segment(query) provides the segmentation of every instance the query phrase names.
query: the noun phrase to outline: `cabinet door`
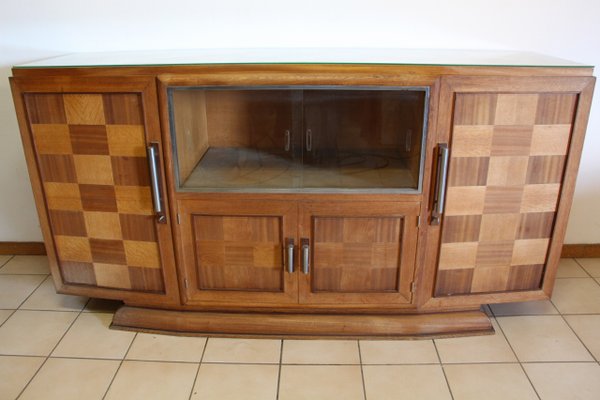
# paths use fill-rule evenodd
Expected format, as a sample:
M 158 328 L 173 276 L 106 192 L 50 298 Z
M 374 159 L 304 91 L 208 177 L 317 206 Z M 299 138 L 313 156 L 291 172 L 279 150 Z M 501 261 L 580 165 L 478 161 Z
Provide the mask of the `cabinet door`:
M 419 211 L 419 202 L 357 202 L 321 203 L 302 203 L 300 209 L 301 221 L 299 249 L 300 269 L 300 302 L 343 305 L 352 304 L 402 304 L 411 302 L 411 288 L 413 280 L 417 239 L 417 222 Z
M 293 244 L 297 230 L 297 206 L 295 202 L 273 201 L 255 201 L 181 200 L 179 204 L 182 267 L 186 290 L 185 300 L 187 304 L 234 304 L 242 306 L 265 303 L 297 303 L 297 282 L 293 257 L 291 270 L 286 246 Z
M 550 293 L 561 249 L 587 117 L 594 78 L 463 78 L 444 78 L 440 96 L 441 102 L 439 123 L 440 141 L 449 143 L 449 156 L 445 209 L 441 224 L 437 277 L 434 291 L 435 297 L 490 293 L 490 297 L 476 300 L 513 300 L 519 297 L 500 296 L 496 293 L 535 291 L 542 295 L 541 288 Z
M 168 216 L 160 224 L 154 214 L 146 146 L 156 141 L 161 162 L 159 123 L 157 119 L 158 110 L 154 82 L 148 78 L 50 78 L 40 79 L 14 78 L 14 92 L 29 169 L 55 282 L 62 292 L 128 300 L 163 301 L 167 295 L 175 302 L 177 295 L 171 234 Z M 162 207 L 167 210 L 166 198 L 162 198 Z M 165 184 L 159 176 L 159 186 Z

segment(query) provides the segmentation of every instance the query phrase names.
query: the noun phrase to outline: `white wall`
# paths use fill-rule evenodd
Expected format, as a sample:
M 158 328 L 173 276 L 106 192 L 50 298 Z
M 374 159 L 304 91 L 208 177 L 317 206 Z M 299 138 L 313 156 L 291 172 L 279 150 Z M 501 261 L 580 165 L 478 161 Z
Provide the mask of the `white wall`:
M 600 66 L 600 2 L 589 0 L 466 0 L 444 1 L 422 0 L 418 2 L 374 0 L 265 1 L 221 0 L 173 0 L 166 2 L 151 0 L 23 0 L 0 3 L 0 241 L 35 241 L 41 238 L 7 81 L 11 65 L 62 53 L 115 50 L 222 47 L 395 47 L 507 49 L 535 51 Z M 593 107 L 567 237 L 568 243 L 600 243 L 600 156 L 600 107 L 598 98 Z

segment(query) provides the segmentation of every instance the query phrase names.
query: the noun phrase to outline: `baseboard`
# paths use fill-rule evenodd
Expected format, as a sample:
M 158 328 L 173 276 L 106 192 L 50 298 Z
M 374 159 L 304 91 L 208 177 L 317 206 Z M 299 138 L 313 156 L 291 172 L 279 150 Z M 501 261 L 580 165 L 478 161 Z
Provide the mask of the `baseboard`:
M 46 250 L 43 242 L 0 242 L 0 255 L 46 255 Z
M 600 243 L 595 244 L 567 244 L 563 245 L 561 256 L 565 258 L 575 258 L 573 257 L 582 258 L 593 258 L 600 257 Z
M 43 242 L 0 242 L 0 255 L 45 255 L 46 253 L 45 247 Z M 600 243 L 595 244 L 567 244 L 563 245 L 561 256 L 565 258 L 587 258 L 600 257 Z

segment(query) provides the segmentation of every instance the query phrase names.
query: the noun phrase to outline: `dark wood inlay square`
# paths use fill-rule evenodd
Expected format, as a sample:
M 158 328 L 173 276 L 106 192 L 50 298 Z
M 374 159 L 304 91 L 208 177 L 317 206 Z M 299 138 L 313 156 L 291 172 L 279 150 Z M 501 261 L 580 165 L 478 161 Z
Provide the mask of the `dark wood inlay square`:
M 94 185 L 80 184 L 79 188 L 81 195 L 82 208 L 86 211 L 98 211 L 117 212 L 117 206 L 114 187 L 107 185 Z
M 122 241 L 118 240 L 90 239 L 90 245 L 93 261 L 96 263 L 116 264 L 127 265 L 125 254 L 124 246 Z
M 72 147 L 74 154 L 101 155 L 109 155 L 109 149 L 106 128 L 104 125 L 69 125 L 69 129 Z

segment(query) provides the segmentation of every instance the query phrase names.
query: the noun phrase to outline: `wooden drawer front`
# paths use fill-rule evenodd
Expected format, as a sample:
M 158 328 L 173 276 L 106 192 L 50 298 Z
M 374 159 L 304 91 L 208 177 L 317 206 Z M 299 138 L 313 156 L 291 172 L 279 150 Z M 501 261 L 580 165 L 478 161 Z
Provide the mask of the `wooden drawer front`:
M 35 154 L 45 197 L 50 226 L 57 254 L 59 268 L 64 283 L 149 292 L 164 292 L 165 288 L 152 203 L 146 154 L 145 128 L 141 95 L 137 93 L 96 93 L 74 94 L 50 93 L 25 93 L 24 98 L 28 120 L 32 134 Z
M 569 93 L 457 93 L 454 106 L 450 148 L 450 159 L 445 216 L 442 223 L 441 246 L 435 296 L 446 295 L 540 289 L 555 220 L 558 200 L 562 185 L 571 132 L 578 100 L 577 94 Z
M 272 216 L 227 216 L 193 215 L 193 222 L 197 261 L 198 289 L 279 291 L 283 291 L 282 273 L 283 269 L 283 251 L 282 218 Z

